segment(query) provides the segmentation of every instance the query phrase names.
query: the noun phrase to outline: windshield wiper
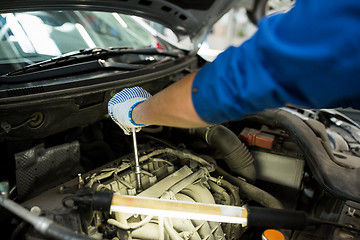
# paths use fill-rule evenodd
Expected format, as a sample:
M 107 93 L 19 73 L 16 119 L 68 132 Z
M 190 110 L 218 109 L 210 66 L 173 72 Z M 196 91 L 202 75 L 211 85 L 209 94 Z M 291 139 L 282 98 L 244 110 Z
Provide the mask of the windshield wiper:
M 117 56 L 120 56 L 128 54 L 132 54 L 150 56 L 165 56 L 174 58 L 178 58 L 182 56 L 182 51 L 176 51 L 170 52 L 153 48 L 132 49 L 130 48 L 90 48 L 88 49 L 83 49 L 76 51 L 68 53 L 40 62 L 26 66 L 25 67 L 8 73 L 0 77 L 0 82 L 6 82 L 10 83 L 12 81 L 10 79 L 6 80 L 7 77 L 16 76 L 32 73 L 40 71 L 44 71 L 49 69 L 60 68 L 64 69 L 65 66 L 75 65 L 74 68 L 78 67 L 78 65 L 82 65 L 82 69 L 86 63 L 91 63 L 94 68 L 94 60 L 102 60 Z M 128 63 L 116 63 L 109 66 L 115 69 L 118 64 L 122 69 L 132 70 L 138 69 L 138 66 L 130 66 L 134 64 Z M 100 64 L 99 67 L 106 67 L 109 65 Z M 128 69 L 125 67 L 127 65 Z
M 37 71 L 33 71 L 21 74 L 14 75 L 8 76 L 0 76 L 0 83 L 14 84 L 17 83 L 23 83 L 48 79 L 69 75 L 71 73 L 81 74 L 82 73 L 88 73 L 94 71 L 103 69 L 112 70 L 123 70 L 128 71 L 140 69 L 145 67 L 143 65 L 135 64 L 128 64 L 124 63 L 110 62 L 100 59 L 98 60 L 94 60 L 62 66 L 61 67 L 42 69 Z

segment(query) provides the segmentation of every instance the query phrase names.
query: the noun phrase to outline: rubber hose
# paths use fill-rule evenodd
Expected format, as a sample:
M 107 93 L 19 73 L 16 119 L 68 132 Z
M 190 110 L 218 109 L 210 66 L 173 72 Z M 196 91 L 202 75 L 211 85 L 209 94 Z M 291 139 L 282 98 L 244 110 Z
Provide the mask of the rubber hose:
M 28 227 L 29 229 L 30 224 L 24 221 L 20 223 L 15 229 L 12 233 L 10 239 L 11 240 L 16 240 L 21 238 L 21 235 L 19 234 L 25 234 L 25 231 Z
M 282 203 L 276 198 L 267 192 L 251 184 L 233 176 L 218 166 L 215 171 L 216 174 L 223 177 L 232 184 L 238 186 L 240 195 L 257 202 L 263 206 L 270 208 L 273 208 L 282 209 L 283 207 Z
M 219 185 L 212 181 L 208 181 L 208 183 L 211 189 L 216 193 L 222 196 L 224 201 L 223 205 L 231 205 L 231 199 L 229 195 L 224 188 L 220 187 Z
M 240 206 L 241 204 L 241 200 L 239 194 L 236 189 L 236 187 L 226 180 L 222 179 L 223 180 L 219 181 L 220 186 L 225 188 L 226 189 L 230 192 L 234 199 L 234 205 L 236 206 Z
M 252 182 L 256 181 L 256 174 L 253 157 L 247 148 L 233 132 L 229 129 L 222 125 L 215 125 L 205 128 L 198 128 L 193 130 L 195 134 L 205 140 L 210 147 L 217 149 L 220 153 L 220 158 L 224 160 L 232 172 L 243 177 Z

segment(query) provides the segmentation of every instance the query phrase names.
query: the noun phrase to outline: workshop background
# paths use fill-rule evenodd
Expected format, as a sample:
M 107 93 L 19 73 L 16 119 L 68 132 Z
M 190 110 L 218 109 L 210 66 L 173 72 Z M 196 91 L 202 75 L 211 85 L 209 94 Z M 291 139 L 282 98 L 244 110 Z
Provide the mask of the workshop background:
M 205 42 L 205 47 L 216 50 L 225 50 L 227 47 L 232 45 L 237 46 L 239 45 L 253 35 L 257 31 L 257 26 L 252 23 L 247 16 L 245 8 L 236 8 L 231 10 L 226 14 L 214 25 Z

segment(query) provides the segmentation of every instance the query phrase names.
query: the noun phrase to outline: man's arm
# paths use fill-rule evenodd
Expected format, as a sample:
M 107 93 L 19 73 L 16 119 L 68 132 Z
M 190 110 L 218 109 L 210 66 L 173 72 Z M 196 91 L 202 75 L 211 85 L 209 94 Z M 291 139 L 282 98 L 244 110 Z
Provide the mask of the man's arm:
M 132 118 L 134 122 L 138 124 L 171 126 L 187 128 L 202 127 L 210 125 L 203 121 L 197 114 L 193 105 L 191 93 L 192 93 L 192 84 L 196 73 L 193 73 L 186 76 L 182 79 L 156 94 L 146 101 L 135 106 L 132 112 Z

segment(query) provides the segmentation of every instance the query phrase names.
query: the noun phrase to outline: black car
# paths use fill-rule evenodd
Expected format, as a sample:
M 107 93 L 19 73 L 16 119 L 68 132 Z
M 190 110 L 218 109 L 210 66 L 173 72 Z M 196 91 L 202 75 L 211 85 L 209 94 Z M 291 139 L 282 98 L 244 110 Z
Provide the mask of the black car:
M 107 115 L 107 105 L 112 96 L 126 87 L 139 86 L 154 94 L 204 65 L 206 61 L 196 54 L 199 46 L 213 24 L 232 7 L 242 5 L 242 1 L 106 0 L 46 0 L 15 0 L 0 2 L 0 147 L 1 151 L 0 186 L 0 219 L 3 239 L 254 239 L 271 239 L 267 234 L 271 231 L 284 239 L 360 239 L 360 127 L 355 121 L 335 110 L 313 110 L 290 107 L 249 115 L 238 121 L 196 129 L 182 129 L 158 126 L 144 127 L 136 136 L 141 171 L 136 170 L 132 138 L 124 133 Z M 111 198 L 115 196 L 134 196 L 135 201 L 142 197 L 194 203 L 234 206 L 246 209 L 248 215 L 242 224 L 212 221 L 194 220 L 190 213 L 188 220 L 180 209 L 180 217 L 158 217 L 155 210 L 154 216 L 113 211 Z M 172 30 L 178 39 L 172 43 L 147 28 L 149 20 Z M 181 42 L 190 39 L 192 43 L 186 48 L 181 48 Z

